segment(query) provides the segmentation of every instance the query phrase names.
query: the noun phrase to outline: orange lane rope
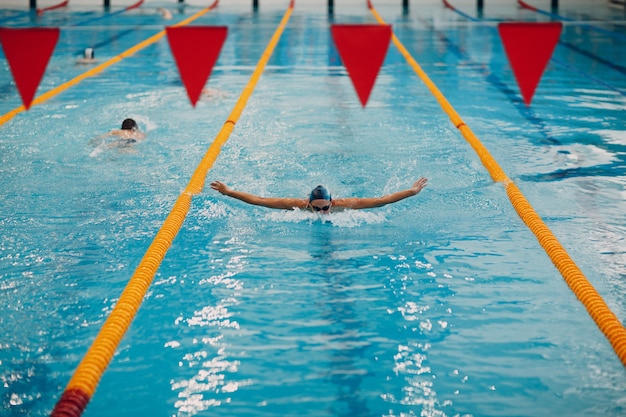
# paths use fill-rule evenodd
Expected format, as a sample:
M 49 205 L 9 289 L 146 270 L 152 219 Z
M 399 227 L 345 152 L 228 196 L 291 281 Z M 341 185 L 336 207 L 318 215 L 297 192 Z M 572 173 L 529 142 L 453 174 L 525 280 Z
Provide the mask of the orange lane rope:
M 619 319 L 610 309 L 606 303 L 584 275 L 518 188 L 507 176 L 485 147 L 461 118 L 444 96 L 394 34 L 392 34 L 392 41 L 407 61 L 434 96 L 453 123 L 475 151 L 495 182 L 502 182 L 505 186 L 507 194 L 513 206 L 522 220 L 535 235 L 539 242 L 570 288 L 585 307 L 598 327 L 608 340 L 624 366 L 626 366 L 626 330 Z M 385 23 L 373 6 L 371 0 L 367 0 L 368 7 L 375 18 L 381 25 Z
M 147 47 L 158 41 L 165 36 L 165 29 L 116 56 L 96 66 L 76 77 L 40 95 L 33 100 L 31 107 L 42 103 L 70 88 L 87 78 L 96 75 L 111 66 Z M 214 0 L 213 4 L 201 10 L 195 14 L 173 25 L 175 27 L 187 25 L 207 13 L 211 10 L 217 7 L 219 0 Z M 22 105 L 1 116 L 0 117 L 0 127 L 18 114 L 26 110 L 25 106 Z M 143 0 L 137 3 L 134 6 L 141 4 Z
M 201 161 L 184 191 L 180 195 L 122 294 L 88 351 L 78 366 L 51 415 L 53 417 L 77 417 L 81 415 L 94 393 L 99 382 L 115 351 L 137 312 L 150 285 L 166 253 L 182 225 L 191 205 L 192 196 L 202 191 L 207 174 L 237 122 L 290 18 L 294 5 L 294 0 L 292 0 L 286 12 L 261 57 L 252 75 L 227 120 Z

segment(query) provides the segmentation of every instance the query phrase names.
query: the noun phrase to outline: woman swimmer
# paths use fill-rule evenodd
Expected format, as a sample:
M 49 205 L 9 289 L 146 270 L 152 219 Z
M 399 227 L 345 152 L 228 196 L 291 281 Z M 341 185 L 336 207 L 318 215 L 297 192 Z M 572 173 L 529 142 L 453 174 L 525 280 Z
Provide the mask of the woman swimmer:
M 309 209 L 312 211 L 328 214 L 333 208 L 340 209 L 364 209 L 380 207 L 388 204 L 397 202 L 417 194 L 427 185 L 427 178 L 421 178 L 415 182 L 411 188 L 386 195 L 381 197 L 369 198 L 348 198 L 332 199 L 331 195 L 325 187 L 320 185 L 313 189 L 308 198 L 284 198 L 262 197 L 248 193 L 234 190 L 230 188 L 225 184 L 219 181 L 215 181 L 211 183 L 211 188 L 225 195 L 245 202 L 249 204 L 261 206 L 269 208 L 290 210 L 297 209 Z

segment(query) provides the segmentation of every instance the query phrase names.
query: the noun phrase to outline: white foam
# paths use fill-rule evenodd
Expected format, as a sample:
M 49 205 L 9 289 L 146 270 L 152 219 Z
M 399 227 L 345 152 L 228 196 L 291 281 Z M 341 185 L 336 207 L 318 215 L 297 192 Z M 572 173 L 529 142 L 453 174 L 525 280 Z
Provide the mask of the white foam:
M 310 211 L 297 209 L 292 211 L 273 211 L 268 213 L 265 217 L 267 220 L 277 222 L 289 222 L 293 223 L 304 222 L 314 222 L 329 223 L 337 227 L 345 227 L 349 228 L 356 227 L 366 224 L 378 224 L 383 223 L 386 219 L 382 211 L 372 212 L 373 211 L 348 210 L 333 212 L 326 214 L 314 213 Z

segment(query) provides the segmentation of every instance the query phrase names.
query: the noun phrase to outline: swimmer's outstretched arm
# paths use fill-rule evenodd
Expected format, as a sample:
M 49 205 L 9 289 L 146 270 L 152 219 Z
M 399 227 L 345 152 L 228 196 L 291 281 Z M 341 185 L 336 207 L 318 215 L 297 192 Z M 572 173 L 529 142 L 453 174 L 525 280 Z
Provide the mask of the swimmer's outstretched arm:
M 335 207 L 339 207 L 351 209 L 362 209 L 379 207 L 402 200 L 417 194 L 427 185 L 427 178 L 421 178 L 415 182 L 411 188 L 386 195 L 381 197 L 373 198 L 346 198 L 333 200 L 333 204 Z
M 308 199 L 286 198 L 281 198 L 261 197 L 249 193 L 233 190 L 225 184 L 219 181 L 213 181 L 210 185 L 212 189 L 216 190 L 222 194 L 245 202 L 249 204 L 270 208 L 292 210 L 296 208 L 305 209 L 308 205 Z

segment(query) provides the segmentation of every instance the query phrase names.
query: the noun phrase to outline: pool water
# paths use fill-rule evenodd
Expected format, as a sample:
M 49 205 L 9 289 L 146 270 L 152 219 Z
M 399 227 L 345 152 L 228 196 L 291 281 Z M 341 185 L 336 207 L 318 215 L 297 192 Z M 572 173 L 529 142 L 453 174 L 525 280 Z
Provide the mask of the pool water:
M 424 175 L 430 183 L 419 195 L 379 209 L 338 212 L 324 217 L 300 210 L 285 212 L 250 206 L 205 188 L 193 204 L 139 311 L 85 411 L 84 416 L 622 416 L 626 411 L 626 374 L 618 357 L 511 205 L 502 184 L 494 183 L 485 168 L 396 48 L 392 44 L 366 107 L 362 109 L 330 36 L 330 23 L 376 23 L 362 1 L 338 2 L 331 17 L 324 2 L 297 2 L 289 23 L 238 123 L 206 179 L 263 196 L 305 197 L 316 184 L 325 184 L 335 197 L 376 196 L 407 188 Z M 225 2 L 193 24 L 228 25 L 229 35 L 207 86 L 210 92 L 191 108 L 165 38 L 0 126 L 1 181 L 0 212 L 0 387 L 2 416 L 45 416 L 51 411 L 191 175 L 229 115 L 285 11 L 288 2 L 264 2 L 255 14 L 247 1 Z M 547 21 L 551 18 L 509 5 L 486 7 L 480 17 L 471 2 L 455 3 L 470 19 L 437 3 L 413 4 L 406 14 L 397 2 L 374 2 L 378 12 L 520 189 L 618 317 L 626 317 L 626 83 L 621 56 L 625 41 L 608 33 L 624 34 L 625 15 L 605 3 L 564 5 L 558 13 L 570 19 L 529 108 L 523 104 L 495 28 L 499 20 Z M 172 21 L 163 21 L 150 4 L 109 18 L 97 8 L 62 9 L 37 18 L 0 10 L 2 26 L 60 26 L 62 35 L 40 86 L 39 95 L 87 70 L 75 60 L 85 47 L 96 45 L 96 58 L 103 62 L 200 9 L 193 4 L 175 9 Z M 96 138 L 133 116 L 148 138 L 130 147 L 111 147 Z M 21 105 L 4 55 L 0 67 L 0 114 Z M 589 30 L 588 23 L 608 32 Z

